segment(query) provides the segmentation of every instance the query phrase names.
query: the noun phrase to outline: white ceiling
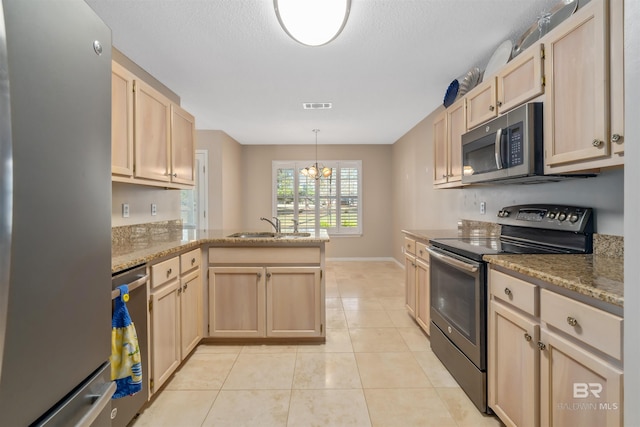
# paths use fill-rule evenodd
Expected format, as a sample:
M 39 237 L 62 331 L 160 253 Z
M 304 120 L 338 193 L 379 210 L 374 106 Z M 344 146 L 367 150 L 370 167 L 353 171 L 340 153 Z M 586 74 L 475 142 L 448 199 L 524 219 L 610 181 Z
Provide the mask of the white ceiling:
M 271 0 L 85 0 L 112 29 L 114 46 L 180 96 L 182 106 L 196 116 L 196 128 L 222 130 L 242 144 L 313 144 L 313 129 L 319 127 L 318 144 L 392 144 L 441 104 L 446 90 L 452 80 L 463 75 L 474 65 L 483 69 L 494 51 L 505 39 L 516 41 L 542 11 L 548 10 L 560 0 L 353 0 L 349 19 L 341 35 L 327 46 L 306 47 L 289 38 L 279 26 Z M 333 102 L 332 110 L 302 110 L 302 102 Z

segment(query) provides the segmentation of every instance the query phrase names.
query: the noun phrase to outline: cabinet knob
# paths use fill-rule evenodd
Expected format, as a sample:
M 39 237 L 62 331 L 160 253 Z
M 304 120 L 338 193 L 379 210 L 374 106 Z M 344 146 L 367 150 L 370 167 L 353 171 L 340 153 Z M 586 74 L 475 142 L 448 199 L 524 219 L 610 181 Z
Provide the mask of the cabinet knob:
M 595 147 L 600 147 L 603 143 L 603 141 L 596 139 L 595 138 L 592 142 L 592 145 Z
M 512 296 L 512 292 L 509 288 L 505 288 L 504 291 L 505 294 L 510 297 Z
M 171 274 L 172 273 L 172 269 L 170 267 L 167 271 L 166 275 L 167 275 L 168 278 Z
M 177 173 L 175 173 L 171 176 L 176 177 L 177 177 Z
M 270 278 L 272 274 L 271 273 L 267 273 L 266 276 L 268 278 Z
M 490 104 L 489 109 L 490 111 L 494 111 L 495 110 L 495 106 L 491 105 Z
M 571 316 L 568 316 L 567 319 L 566 318 L 568 324 L 573 327 L 577 326 L 578 322 L 577 319 Z
M 497 104 L 498 107 L 501 107 L 503 105 L 502 101 L 498 101 Z
M 181 294 L 182 292 L 182 288 L 178 288 L 177 291 L 178 294 Z
M 183 287 L 183 291 L 186 291 L 188 286 L 188 284 L 185 284 Z
M 538 341 L 537 345 L 539 349 L 540 351 L 541 349 L 541 351 L 546 349 L 546 345 L 540 341 Z
M 196 259 L 194 258 L 192 258 L 191 263 L 191 265 L 194 265 L 196 261 Z
M 260 278 L 262 277 L 262 273 L 257 273 L 257 277 Z
M 616 133 L 612 135 L 611 140 L 614 143 L 621 143 L 622 137 L 621 135 Z
M 530 334 L 526 333 L 525 332 L 524 337 L 527 342 L 530 342 L 532 340 L 532 336 Z

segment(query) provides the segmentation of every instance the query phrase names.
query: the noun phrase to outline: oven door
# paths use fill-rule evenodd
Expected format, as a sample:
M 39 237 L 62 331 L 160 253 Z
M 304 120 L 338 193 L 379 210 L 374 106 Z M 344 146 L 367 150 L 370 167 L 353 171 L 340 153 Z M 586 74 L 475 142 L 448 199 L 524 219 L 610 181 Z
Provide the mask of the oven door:
M 479 370 L 484 371 L 486 367 L 486 263 L 474 261 L 438 248 L 428 248 L 430 254 L 431 320 L 455 346 L 467 356 Z

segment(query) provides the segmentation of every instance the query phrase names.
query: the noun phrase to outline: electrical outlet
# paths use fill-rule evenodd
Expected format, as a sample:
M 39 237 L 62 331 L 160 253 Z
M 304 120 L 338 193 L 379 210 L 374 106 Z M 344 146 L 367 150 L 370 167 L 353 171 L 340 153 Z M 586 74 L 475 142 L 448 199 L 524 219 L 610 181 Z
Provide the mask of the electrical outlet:
M 127 203 L 123 203 L 122 206 L 122 217 L 124 218 L 128 218 L 130 213 L 129 206 L 129 204 Z
M 153 203 L 151 205 L 151 215 L 153 216 L 157 215 L 157 204 Z
M 486 202 L 482 201 L 481 203 L 480 201 L 480 214 L 482 214 L 482 215 L 486 214 Z

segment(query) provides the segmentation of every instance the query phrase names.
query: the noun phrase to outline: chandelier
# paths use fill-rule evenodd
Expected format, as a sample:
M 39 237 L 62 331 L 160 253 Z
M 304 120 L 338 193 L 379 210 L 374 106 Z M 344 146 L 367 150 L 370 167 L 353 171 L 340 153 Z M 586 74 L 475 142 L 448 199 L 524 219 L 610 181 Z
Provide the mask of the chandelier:
M 301 173 L 305 176 L 318 180 L 322 177 L 328 177 L 332 175 L 332 169 L 318 164 L 317 157 L 318 159 L 318 135 L 319 129 L 314 129 L 312 130 L 315 134 L 315 146 L 316 152 L 315 159 L 315 163 L 301 170 Z
M 300 43 L 309 46 L 321 46 L 334 40 L 341 32 L 346 24 L 349 15 L 351 0 L 273 0 L 276 16 L 282 28 L 291 38 Z

